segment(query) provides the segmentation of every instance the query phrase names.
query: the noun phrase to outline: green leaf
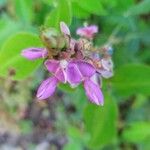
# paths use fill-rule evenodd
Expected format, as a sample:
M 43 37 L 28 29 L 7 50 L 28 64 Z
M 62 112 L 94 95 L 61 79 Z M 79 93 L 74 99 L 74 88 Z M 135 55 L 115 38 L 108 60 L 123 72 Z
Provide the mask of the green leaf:
M 86 0 L 86 3 L 85 0 L 79 0 L 81 1 L 77 0 L 76 1 L 81 8 L 85 9 L 85 10 L 90 12 L 90 13 L 98 15 L 102 15 L 106 14 L 106 12 L 103 7 L 100 1 L 98 0 Z
M 82 130 L 77 127 L 73 126 L 69 126 L 67 127 L 67 131 L 68 139 L 69 139 L 67 144 L 65 144 L 64 149 L 65 150 L 71 150 L 69 149 L 74 150 L 81 150 L 83 149 L 84 141 L 86 141 L 88 137 Z
M 124 12 L 125 12 L 131 7 L 134 5 L 135 5 L 135 1 L 133 0 L 124 0 L 126 1 L 115 0 L 116 2 L 116 4 L 114 8 L 114 13 L 117 14 L 122 14 L 123 16 Z M 108 3 L 107 5 L 109 5 Z
M 146 14 L 150 13 L 150 0 L 144 0 L 140 2 L 130 8 L 127 13 L 129 15 L 139 15 Z
M 77 89 L 75 88 L 70 87 L 70 85 L 68 84 L 63 84 L 61 83 L 58 85 L 59 89 L 60 89 L 65 92 L 73 92 Z
M 143 53 L 139 55 L 139 59 L 142 61 L 150 63 L 150 58 L 149 60 L 150 53 L 149 49 L 143 49 L 142 52 Z
M 19 33 L 13 36 L 5 42 L 3 46 L 1 51 L 0 52 L 0 75 L 5 76 L 8 74 L 9 69 L 15 69 L 16 73 L 16 74 L 14 77 L 14 79 L 21 79 L 26 77 L 30 74 L 38 67 L 41 62 L 41 60 L 30 61 L 26 59 L 21 56 L 21 51 L 26 48 L 31 47 L 41 47 L 42 43 L 41 45 L 40 39 L 35 35 L 30 33 Z
M 63 149 L 64 150 L 83 150 L 83 148 L 80 142 L 81 141 L 79 141 L 75 139 L 69 138 L 69 140 L 67 144 L 66 143 Z
M 150 138 L 150 122 L 135 122 L 131 124 L 126 128 L 125 129 L 123 132 L 123 135 L 122 136 L 125 141 L 137 143 L 137 142 L 141 142 Z
M 72 7 L 73 15 L 74 16 L 78 18 L 87 18 L 91 15 L 90 12 L 87 11 L 81 7 L 80 7 L 78 3 L 73 1 L 72 3 Z
M 52 5 L 54 2 L 54 0 L 41 0 L 48 5 Z
M 53 9 L 49 15 L 47 17 L 45 21 L 45 25 L 49 27 L 54 27 L 58 29 L 59 29 L 59 24 L 62 20 L 63 21 L 69 25 L 71 24 L 72 16 L 71 4 L 69 0 L 59 0 L 58 5 L 55 9 Z
M 20 20 L 21 20 L 25 23 L 31 23 L 31 22 L 33 18 L 33 1 L 31 0 L 15 0 L 15 6 L 16 14 Z
M 8 2 L 5 0 L 1 0 L 0 3 L 0 7 L 2 7 Z
M 149 79 L 150 71 L 150 67 L 146 65 L 142 64 L 128 64 L 121 67 L 115 71 L 115 75 L 112 80 L 112 86 L 115 91 L 119 94 L 125 96 L 133 95 L 134 94 L 138 93 L 145 94 L 149 95 L 150 83 L 150 77 Z
M 117 106 L 116 104 L 110 95 L 107 94 L 103 97 L 105 97 L 105 103 L 103 107 L 97 106 L 93 104 L 90 104 L 86 107 L 85 112 L 84 118 L 85 120 L 85 125 L 87 132 L 89 132 L 91 139 L 90 137 L 89 146 L 91 148 L 98 148 L 112 142 L 116 135 L 116 130 L 117 112 Z
M 3 42 L 11 35 L 20 30 L 21 30 L 21 28 L 20 24 L 11 20 L 9 19 L 11 18 L 8 18 L 2 17 L 0 21 L 0 34 L 1 32 L 0 37 L 0 47 L 1 47 Z

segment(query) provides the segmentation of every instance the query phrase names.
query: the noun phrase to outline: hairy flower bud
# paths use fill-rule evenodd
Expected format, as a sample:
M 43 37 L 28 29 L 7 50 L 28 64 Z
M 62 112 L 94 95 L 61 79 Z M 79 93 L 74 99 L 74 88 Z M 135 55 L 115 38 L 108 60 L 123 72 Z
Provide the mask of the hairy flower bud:
M 41 38 L 43 42 L 43 43 L 46 47 L 49 53 L 49 57 L 52 58 L 52 57 L 57 55 L 60 51 L 66 47 L 66 40 L 64 36 L 58 33 L 58 31 L 52 28 L 48 28 L 50 29 L 43 30 L 41 33 Z

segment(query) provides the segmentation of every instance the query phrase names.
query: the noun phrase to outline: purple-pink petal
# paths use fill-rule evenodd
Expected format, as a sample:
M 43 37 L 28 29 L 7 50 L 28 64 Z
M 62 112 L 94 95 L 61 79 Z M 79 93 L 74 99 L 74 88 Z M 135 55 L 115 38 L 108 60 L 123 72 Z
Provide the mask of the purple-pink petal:
M 98 32 L 98 27 L 96 25 L 92 25 L 90 26 L 79 28 L 77 29 L 76 33 L 81 36 L 88 38 L 92 38 L 94 35 L 94 34 Z
M 63 68 L 60 67 L 60 69 L 59 67 L 55 73 L 56 78 L 60 81 L 64 83 L 66 83 L 67 79 L 66 77 L 66 73 Z
M 100 77 L 99 73 L 96 73 L 89 79 L 96 84 L 100 85 L 100 87 L 102 87 L 102 83 L 101 76 Z
M 70 35 L 70 31 L 68 27 L 64 22 L 60 22 L 60 26 L 61 32 L 65 34 L 66 35 Z
M 88 27 L 88 31 L 89 30 L 93 33 L 97 33 L 98 31 L 98 27 L 96 25 L 92 25 Z
M 28 48 L 23 50 L 21 54 L 22 56 L 30 60 L 32 60 L 36 59 L 41 58 L 46 55 L 45 49 L 41 48 L 36 48 L 32 47 L 34 48 Z
M 73 63 L 69 63 L 66 69 L 67 79 L 70 84 L 76 84 L 81 82 L 82 80 L 82 75 L 78 68 L 76 64 Z
M 55 77 L 51 77 L 43 81 L 39 88 L 37 92 L 37 98 L 41 100 L 45 99 L 51 96 L 52 96 L 55 91 L 56 87 L 58 83 L 58 79 Z
M 96 104 L 99 105 L 103 105 L 104 101 L 103 102 L 103 98 L 104 100 L 102 92 L 98 84 L 96 84 L 89 79 L 90 80 L 86 80 L 84 81 L 84 85 L 85 91 L 87 96 L 91 102 Z
M 52 73 L 55 73 L 58 69 L 60 66 L 60 62 L 56 60 L 47 60 L 45 63 L 45 65 L 48 71 Z
M 81 73 L 83 77 L 90 77 L 94 75 L 96 71 L 94 67 L 94 66 L 87 62 L 83 61 L 77 61 L 76 63 L 79 69 L 79 70 Z

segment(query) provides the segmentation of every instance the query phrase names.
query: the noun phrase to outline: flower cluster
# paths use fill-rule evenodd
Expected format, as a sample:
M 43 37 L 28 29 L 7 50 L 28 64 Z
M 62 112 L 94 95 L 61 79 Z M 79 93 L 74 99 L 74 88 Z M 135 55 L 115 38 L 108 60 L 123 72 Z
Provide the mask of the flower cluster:
M 33 48 L 35 47 L 28 48 L 22 51 L 22 56 L 28 59 L 32 60 L 42 58 L 45 60 L 44 64 L 48 71 L 50 72 L 51 76 L 47 79 L 42 82 L 37 92 L 37 98 L 42 100 L 52 96 L 56 88 L 59 83 L 65 83 L 63 84 L 69 83 L 71 87 L 76 87 L 80 84 L 83 84 L 84 89 L 86 94 L 90 101 L 98 105 L 103 105 L 104 102 L 100 84 L 101 77 L 108 78 L 113 75 L 113 65 L 111 59 L 111 55 L 112 49 L 107 45 L 101 48 L 97 48 L 93 47 L 93 39 L 95 35 L 98 31 L 98 27 L 94 25 L 89 26 L 80 28 L 77 31 L 77 35 L 81 36 L 78 40 L 72 39 L 70 31 L 67 25 L 61 21 L 60 26 L 61 33 L 59 33 L 53 29 L 49 29 L 43 30 L 41 34 L 41 38 L 46 48 Z

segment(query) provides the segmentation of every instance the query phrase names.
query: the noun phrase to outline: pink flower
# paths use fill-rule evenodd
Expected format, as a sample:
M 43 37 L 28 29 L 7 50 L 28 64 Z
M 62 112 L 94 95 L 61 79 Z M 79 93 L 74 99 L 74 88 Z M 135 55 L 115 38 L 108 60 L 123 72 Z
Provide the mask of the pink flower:
M 79 28 L 77 29 L 76 34 L 80 35 L 82 37 L 89 38 L 87 39 L 91 39 L 95 36 L 93 35 L 98 32 L 98 27 L 96 25 L 92 25 L 90 26 Z
M 65 83 L 66 83 L 66 81 L 70 83 L 70 85 L 74 85 L 73 86 L 78 84 L 83 83 L 86 93 L 89 98 L 90 101 L 98 105 L 103 105 L 103 97 L 102 93 L 98 84 L 96 84 L 90 79 L 96 72 L 95 68 L 90 64 L 84 61 L 71 61 L 68 63 L 67 64 L 66 60 L 57 61 L 53 60 L 48 60 L 45 62 L 46 68 L 47 68 L 49 72 L 53 74 L 53 77 L 46 79 L 48 80 L 43 81 L 39 88 L 37 93 L 37 97 L 40 99 L 45 99 L 49 97 L 54 93 L 58 83 L 60 82 Z
M 36 48 L 32 47 L 34 48 L 28 48 L 23 50 L 21 54 L 22 56 L 30 60 L 32 60 L 40 58 L 45 58 L 47 55 L 47 51 L 43 48 Z
M 50 45 L 49 40 L 54 35 L 49 35 L 44 43 L 47 48 L 36 48 L 32 47 L 23 50 L 21 54 L 24 57 L 30 60 L 34 60 L 40 58 L 44 58 L 45 60 L 44 65 L 51 75 L 51 76 L 42 82 L 37 91 L 37 98 L 41 100 L 46 99 L 53 95 L 59 83 L 69 84 L 71 87 L 75 87 L 80 84 L 83 84 L 84 89 L 87 96 L 92 103 L 99 105 L 103 105 L 104 101 L 103 95 L 101 89 L 101 83 L 99 83 L 101 77 L 110 78 L 113 74 L 113 64 L 111 60 L 111 51 L 113 50 L 108 47 L 104 48 L 101 54 L 102 55 L 92 52 L 90 54 L 90 50 L 94 48 L 91 40 L 98 31 L 98 27 L 94 25 L 89 26 L 80 28 L 77 30 L 77 34 L 86 39 L 81 38 L 78 40 L 72 38 L 70 31 L 67 25 L 63 22 L 61 22 L 60 25 L 61 34 L 55 35 L 55 41 L 56 45 L 59 44 L 61 38 L 65 42 L 64 47 L 60 48 L 54 46 L 51 50 L 49 47 Z M 50 57 L 50 52 L 54 52 L 58 52 Z M 87 42 L 82 42 L 85 40 Z

